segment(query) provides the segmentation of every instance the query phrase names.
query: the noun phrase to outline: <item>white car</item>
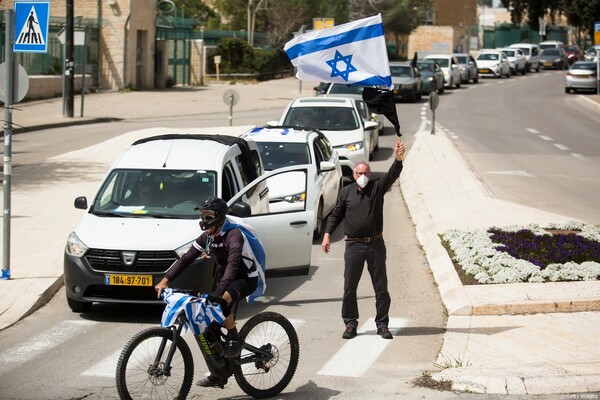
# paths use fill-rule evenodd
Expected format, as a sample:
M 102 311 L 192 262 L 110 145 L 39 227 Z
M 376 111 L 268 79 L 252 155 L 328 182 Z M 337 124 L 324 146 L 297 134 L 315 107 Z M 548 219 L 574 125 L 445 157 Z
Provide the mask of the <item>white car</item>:
M 371 131 L 378 128 L 378 123 L 371 121 L 364 121 L 354 99 L 343 97 L 304 97 L 292 100 L 285 109 L 279 121 L 271 121 L 266 125 L 275 126 L 300 127 L 317 129 L 324 133 L 338 154 L 342 168 L 343 176 L 351 178 L 354 165 L 361 161 L 368 161 L 371 152 L 370 145 Z
M 314 165 L 317 172 L 310 183 L 316 193 L 314 206 L 315 214 L 313 235 L 315 239 L 321 237 L 323 220 L 333 209 L 343 185 L 341 168 L 338 156 L 325 135 L 321 131 L 278 127 L 257 127 L 241 136 L 248 141 L 254 141 L 257 145 L 265 170 L 269 171 L 279 168 L 293 165 L 308 164 Z M 296 176 L 276 176 L 267 182 L 269 189 L 269 208 L 271 212 L 303 209 L 306 196 L 304 189 L 305 185 L 303 181 L 304 177 L 297 173 Z
M 527 43 L 514 43 L 507 47 L 512 48 L 517 48 L 521 50 L 526 60 L 526 71 L 529 72 L 534 71 L 539 72 L 541 68 L 539 57 L 540 53 L 540 48 L 537 44 Z
M 516 74 L 520 73 L 523 75 L 525 75 L 527 71 L 527 61 L 521 49 L 515 48 L 500 48 L 496 50 L 502 51 L 506 55 L 508 59 L 511 71 L 512 74 Z
M 495 77 L 499 78 L 503 76 L 510 77 L 511 75 L 510 65 L 507 57 L 502 51 L 496 50 L 483 50 L 477 57 L 476 61 L 477 61 L 480 76 Z
M 444 74 L 445 87 L 450 88 L 454 87 L 459 88 L 461 87 L 461 76 L 459 67 L 459 63 L 458 59 L 454 56 L 450 54 L 432 54 L 425 56 L 425 59 L 431 59 L 436 61 L 442 70 Z
M 153 290 L 171 264 L 183 255 L 201 233 L 197 205 L 209 196 L 219 196 L 242 210 L 232 209 L 230 214 L 240 216 L 245 209 L 252 209 L 252 224 L 257 230 L 268 255 L 266 268 L 306 268 L 310 265 L 314 214 L 314 188 L 306 183 L 315 180 L 316 168 L 309 164 L 288 172 L 286 176 L 302 175 L 303 186 L 299 190 L 305 193 L 306 201 L 301 209 L 283 212 L 269 211 L 267 178 L 280 170 L 265 173 L 256 143 L 236 137 L 216 135 L 168 134 L 139 139 L 125 151 L 111 167 L 93 200 L 89 204 L 84 196 L 75 199 L 75 207 L 86 211 L 75 229 L 68 237 L 64 257 L 64 281 L 68 305 L 75 312 L 90 311 L 93 302 L 134 303 L 161 303 Z M 200 258 L 172 283 L 173 287 L 204 292 L 212 290 L 215 278 L 211 260 Z
M 348 97 L 353 98 L 356 100 L 362 100 L 362 93 L 365 86 L 361 86 L 337 83 L 331 83 L 325 93 L 326 96 L 335 97 Z M 384 125 L 384 115 L 373 113 L 363 100 L 362 104 L 366 106 L 366 111 L 363 111 L 365 121 L 373 121 L 378 123 L 377 136 L 377 143 L 379 135 L 383 135 Z M 360 103 L 358 103 L 359 107 Z

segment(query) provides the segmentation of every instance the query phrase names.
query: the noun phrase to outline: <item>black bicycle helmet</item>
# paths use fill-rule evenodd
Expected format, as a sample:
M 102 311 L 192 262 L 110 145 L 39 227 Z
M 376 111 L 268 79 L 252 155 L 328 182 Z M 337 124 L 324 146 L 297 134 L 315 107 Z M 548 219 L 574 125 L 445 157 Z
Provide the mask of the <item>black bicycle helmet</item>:
M 225 220 L 228 209 L 227 203 L 223 199 L 216 197 L 211 197 L 208 198 L 195 209 L 198 210 L 202 213 L 202 211 L 213 211 L 212 215 L 201 215 L 200 225 L 201 229 L 205 230 L 213 226 L 217 226 L 223 224 Z

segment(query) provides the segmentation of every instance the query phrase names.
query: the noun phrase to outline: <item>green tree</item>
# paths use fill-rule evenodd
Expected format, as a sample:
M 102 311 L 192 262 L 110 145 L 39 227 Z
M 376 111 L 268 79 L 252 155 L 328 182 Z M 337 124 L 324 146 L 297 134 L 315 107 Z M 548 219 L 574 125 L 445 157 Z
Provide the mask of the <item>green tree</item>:
M 600 0 L 564 0 L 563 5 L 563 11 L 568 20 L 569 24 L 578 28 L 578 32 L 587 34 L 590 39 L 593 39 L 594 27 L 594 22 L 600 21 Z
M 521 24 L 527 16 L 528 25 L 535 30 L 539 30 L 539 19 L 548 16 L 553 24 L 555 21 L 560 12 L 563 0 L 501 0 L 502 6 L 510 10 L 512 23 Z
M 214 9 L 205 4 L 203 0 L 173 0 L 174 4 L 176 5 L 177 15 L 200 20 L 204 26 L 211 29 L 218 28 L 220 18 Z
M 397 55 L 399 55 L 400 49 L 406 47 L 408 37 L 415 29 L 421 25 L 428 12 L 431 12 L 432 6 L 432 0 L 387 0 L 383 2 L 386 12 L 382 13 L 383 17 L 384 25 L 386 32 L 393 34 L 396 43 Z

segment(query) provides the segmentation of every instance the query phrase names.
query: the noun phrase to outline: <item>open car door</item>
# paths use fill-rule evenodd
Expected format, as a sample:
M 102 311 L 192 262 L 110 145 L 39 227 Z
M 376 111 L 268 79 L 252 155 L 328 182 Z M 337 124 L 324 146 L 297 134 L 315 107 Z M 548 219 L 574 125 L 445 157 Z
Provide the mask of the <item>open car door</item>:
M 303 183 L 304 199 L 299 205 L 296 200 L 295 208 L 277 211 L 270 211 L 266 213 L 251 209 L 250 205 L 245 204 L 245 213 L 241 214 L 230 212 L 234 215 L 242 217 L 245 223 L 249 224 L 258 232 L 259 238 L 265 249 L 266 255 L 266 269 L 303 268 L 310 266 L 312 245 L 315 196 L 313 185 L 307 182 L 314 182 L 316 171 L 314 166 L 307 164 L 280 168 L 264 174 L 253 181 L 229 200 L 230 210 L 235 209 L 244 194 L 255 189 L 258 184 L 274 176 L 280 176 L 294 181 Z M 268 188 L 259 193 L 261 197 L 268 196 Z

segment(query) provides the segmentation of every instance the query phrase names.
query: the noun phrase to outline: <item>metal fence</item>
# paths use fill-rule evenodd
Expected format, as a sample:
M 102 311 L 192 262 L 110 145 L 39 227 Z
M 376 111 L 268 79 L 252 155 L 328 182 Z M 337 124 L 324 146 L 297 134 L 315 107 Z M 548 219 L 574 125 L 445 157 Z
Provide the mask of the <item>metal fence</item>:
M 49 28 L 47 42 L 47 53 L 14 53 L 14 62 L 19 64 L 24 67 L 28 75 L 62 75 L 65 52 L 64 46 L 60 42 L 57 35 L 66 25 L 66 19 L 59 17 L 50 17 Z M 84 72 L 84 67 L 83 63 L 86 59 L 87 65 L 86 72 L 92 76 L 92 82 L 91 87 L 96 88 L 100 86 L 98 70 L 99 48 L 99 33 L 97 21 L 92 19 L 76 18 L 74 22 L 74 28 L 80 30 L 87 30 L 90 36 L 88 46 L 74 46 L 75 68 L 75 73 L 80 74 Z M 0 12 L 1 23 L 0 42 L 0 50 L 3 61 L 5 57 L 6 29 L 4 11 Z

